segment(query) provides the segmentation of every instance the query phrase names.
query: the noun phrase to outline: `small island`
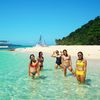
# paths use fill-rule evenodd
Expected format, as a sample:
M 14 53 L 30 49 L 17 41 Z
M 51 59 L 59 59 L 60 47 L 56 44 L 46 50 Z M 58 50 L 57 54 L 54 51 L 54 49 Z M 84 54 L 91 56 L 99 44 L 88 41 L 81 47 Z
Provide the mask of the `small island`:
M 61 39 L 56 39 L 55 41 L 57 45 L 100 45 L 100 16 L 98 16 L 93 20 L 91 20 L 86 24 L 79 28 L 73 32 L 71 32 L 68 36 L 64 37 Z

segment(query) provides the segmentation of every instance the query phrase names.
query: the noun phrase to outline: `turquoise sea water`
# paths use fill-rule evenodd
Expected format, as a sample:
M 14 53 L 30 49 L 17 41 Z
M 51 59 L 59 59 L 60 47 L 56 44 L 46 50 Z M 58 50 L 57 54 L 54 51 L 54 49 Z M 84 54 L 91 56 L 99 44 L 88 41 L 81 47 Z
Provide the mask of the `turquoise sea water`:
M 4 51 L 2 52 L 1 50 L 0 55 L 0 100 L 100 100 L 100 64 L 99 62 L 100 60 L 88 60 L 88 69 L 86 83 L 87 84 L 83 85 L 78 84 L 77 80 L 73 77 L 69 71 L 67 77 L 65 77 L 63 76 L 63 72 L 59 69 L 55 70 L 54 67 L 55 59 L 50 57 L 50 55 L 46 54 L 44 54 L 45 61 L 44 64 L 44 69 L 41 73 L 41 74 L 40 78 L 37 78 L 33 80 L 32 78 L 28 77 L 28 69 L 29 57 L 30 53 L 21 53 Z M 75 62 L 76 58 L 74 57 L 72 57 L 73 64 L 73 68 L 75 66 Z M 37 52 L 36 55 L 37 57 Z

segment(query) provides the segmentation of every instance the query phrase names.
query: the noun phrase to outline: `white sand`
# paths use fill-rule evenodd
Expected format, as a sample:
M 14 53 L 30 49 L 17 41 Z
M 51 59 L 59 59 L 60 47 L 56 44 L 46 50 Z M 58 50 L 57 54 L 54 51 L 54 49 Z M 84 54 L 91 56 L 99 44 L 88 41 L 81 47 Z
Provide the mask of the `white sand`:
M 51 54 L 54 53 L 52 52 L 56 50 L 63 51 L 65 48 L 71 56 L 77 56 L 77 52 L 82 51 L 85 57 L 85 58 L 90 59 L 100 59 L 100 46 L 90 46 L 92 45 L 88 46 L 87 45 L 85 46 L 79 45 L 81 46 L 77 45 L 79 46 L 75 45 L 68 46 L 64 45 L 64 46 L 59 45 L 57 46 L 53 46 L 43 47 L 39 47 L 25 48 L 19 48 L 15 49 L 15 51 L 20 52 L 34 52 L 32 53 L 37 52 L 42 51 L 42 52 Z

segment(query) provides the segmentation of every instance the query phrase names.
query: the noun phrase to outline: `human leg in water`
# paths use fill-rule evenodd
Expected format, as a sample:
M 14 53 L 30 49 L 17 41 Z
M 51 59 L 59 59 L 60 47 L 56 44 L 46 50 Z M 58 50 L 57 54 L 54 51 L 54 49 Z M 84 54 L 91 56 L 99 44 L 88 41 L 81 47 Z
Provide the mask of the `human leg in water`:
M 73 75 L 76 76 L 76 75 L 72 67 L 73 66 L 69 66 L 68 68 Z
M 55 64 L 55 69 L 58 69 L 58 64 Z
M 64 75 L 66 78 L 67 70 L 66 66 L 63 67 L 64 71 Z

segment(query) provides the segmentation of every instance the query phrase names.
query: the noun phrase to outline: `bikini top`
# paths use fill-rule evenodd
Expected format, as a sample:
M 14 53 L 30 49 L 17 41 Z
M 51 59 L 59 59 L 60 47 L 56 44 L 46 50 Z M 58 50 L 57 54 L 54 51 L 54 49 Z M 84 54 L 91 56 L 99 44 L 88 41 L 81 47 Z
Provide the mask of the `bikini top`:
M 79 67 L 84 67 L 85 64 L 83 60 L 77 60 L 76 66 L 77 65 Z
M 38 62 L 34 64 L 30 64 L 31 67 L 36 68 L 38 64 Z
M 38 62 L 44 62 L 44 58 L 42 57 L 43 58 L 38 58 Z
M 70 60 L 70 56 L 65 56 L 63 55 L 62 57 L 64 61 L 69 60 Z

